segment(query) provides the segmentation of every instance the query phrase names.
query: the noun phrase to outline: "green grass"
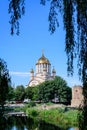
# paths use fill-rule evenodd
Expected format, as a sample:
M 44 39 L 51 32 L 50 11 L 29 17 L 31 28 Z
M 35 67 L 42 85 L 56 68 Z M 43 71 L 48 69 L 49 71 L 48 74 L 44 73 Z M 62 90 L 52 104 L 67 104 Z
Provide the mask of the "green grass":
M 63 126 L 61 127 L 66 128 L 66 126 L 69 127 L 78 126 L 78 110 L 77 110 L 70 108 L 65 107 L 65 106 L 57 108 L 47 109 L 49 110 L 45 109 L 42 109 L 42 104 L 37 105 L 39 104 L 35 105 L 37 106 L 34 105 L 34 106 L 31 104 L 27 104 L 22 108 L 17 108 L 17 110 L 19 109 L 21 111 L 27 112 L 25 113 L 29 116 L 28 117 L 32 118 L 36 120 L 42 120 L 48 123 L 53 124 L 59 126 Z M 47 103 L 49 104 L 45 104 L 48 106 L 53 105 L 52 103 Z
M 64 127 L 64 129 L 67 125 L 67 127 L 72 126 L 77 126 L 78 124 L 78 118 L 77 120 L 78 115 L 78 111 L 76 110 L 69 110 L 65 111 L 65 108 L 60 108 L 45 110 L 39 110 L 35 108 L 28 108 L 26 112 L 28 116 L 34 119 L 41 120 L 45 121 L 45 122 L 53 124 Z

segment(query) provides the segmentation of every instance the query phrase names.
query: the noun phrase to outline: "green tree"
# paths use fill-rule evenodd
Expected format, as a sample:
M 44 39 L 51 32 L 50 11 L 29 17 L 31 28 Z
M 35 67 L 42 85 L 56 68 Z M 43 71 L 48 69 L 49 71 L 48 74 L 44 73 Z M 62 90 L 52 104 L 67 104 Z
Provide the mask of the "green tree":
M 40 94 L 38 94 L 39 98 L 38 96 L 39 100 L 45 101 L 43 102 L 48 102 L 49 101 L 53 98 L 52 91 L 53 93 L 53 89 L 52 86 L 51 81 L 46 81 L 44 82 L 39 85 L 39 89 L 38 93 Z
M 39 92 L 38 97 L 39 95 L 39 100 L 42 100 L 46 102 L 51 101 L 53 101 L 51 100 L 57 97 L 58 97 L 59 102 L 64 103 L 70 104 L 71 98 L 71 88 L 67 86 L 67 84 L 65 80 L 60 77 L 56 76 L 54 80 L 49 81 L 45 81 L 45 82 L 40 84 L 39 87 Z
M 59 76 L 56 76 L 54 80 L 55 88 L 55 92 L 58 96 L 59 94 L 59 100 L 60 102 L 64 102 L 70 104 L 71 98 L 71 89 L 72 88 L 68 87 L 67 83 L 64 79 Z
M 24 100 L 25 96 L 25 89 L 23 85 L 20 85 L 16 87 L 15 90 L 15 100 L 22 100 L 20 101 Z
M 24 97 L 32 100 L 33 95 L 32 88 L 28 86 L 25 90 L 26 96 Z
M 4 105 L 6 100 L 8 96 L 8 92 L 10 92 L 8 90 L 11 83 L 10 76 L 9 75 L 9 71 L 8 71 L 6 62 L 2 59 L 0 57 L 0 102 L 2 113 L 4 109 Z
M 37 100 L 38 99 L 38 95 L 39 87 L 37 86 L 33 87 L 32 88 L 33 95 L 32 100 Z
M 39 90 L 38 86 L 33 87 L 35 86 L 31 87 L 28 86 L 25 90 L 26 96 L 26 98 L 33 100 L 37 100 L 38 98 L 38 88 Z
M 15 99 L 15 95 L 14 88 L 11 86 L 9 86 L 8 91 L 8 101 L 14 100 Z

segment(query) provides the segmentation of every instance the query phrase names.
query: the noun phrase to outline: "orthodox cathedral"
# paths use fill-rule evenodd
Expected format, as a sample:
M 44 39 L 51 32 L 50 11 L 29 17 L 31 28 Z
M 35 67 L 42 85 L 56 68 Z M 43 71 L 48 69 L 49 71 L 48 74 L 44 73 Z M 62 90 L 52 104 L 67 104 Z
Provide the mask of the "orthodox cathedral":
M 32 87 L 41 83 L 48 80 L 53 80 L 55 78 L 56 74 L 56 70 L 53 68 L 51 72 L 51 64 L 49 60 L 44 56 L 44 53 L 42 53 L 42 55 L 38 60 L 36 63 L 36 71 L 35 73 L 33 69 L 30 70 L 30 80 L 27 86 L 28 88 L 28 86 Z M 83 105 L 83 100 L 84 98 L 82 93 L 83 89 L 81 86 L 74 86 L 72 89 L 72 94 L 71 107 L 78 107 Z
M 39 84 L 47 80 L 53 80 L 56 75 L 56 72 L 54 68 L 53 68 L 51 73 L 51 64 L 49 60 L 44 56 L 44 53 L 42 53 L 42 55 L 38 60 L 36 64 L 36 74 L 32 68 L 30 71 L 30 80 L 28 86 L 34 86 Z

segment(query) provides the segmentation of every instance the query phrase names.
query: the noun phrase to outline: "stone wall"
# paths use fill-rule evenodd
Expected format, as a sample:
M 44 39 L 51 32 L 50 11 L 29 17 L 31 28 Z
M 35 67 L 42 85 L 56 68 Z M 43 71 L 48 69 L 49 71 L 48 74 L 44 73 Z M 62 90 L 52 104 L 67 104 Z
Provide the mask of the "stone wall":
M 83 90 L 82 86 L 74 86 L 72 89 L 72 94 L 71 107 L 78 107 L 83 105 L 83 93 L 82 95 Z

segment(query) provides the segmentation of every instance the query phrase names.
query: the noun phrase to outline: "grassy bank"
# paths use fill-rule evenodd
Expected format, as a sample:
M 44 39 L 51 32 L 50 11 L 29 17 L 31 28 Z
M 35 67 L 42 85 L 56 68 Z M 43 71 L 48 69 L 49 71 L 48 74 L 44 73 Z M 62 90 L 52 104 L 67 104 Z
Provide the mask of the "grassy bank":
M 64 127 L 62 128 L 73 126 L 77 126 L 78 124 L 78 117 L 77 119 L 78 115 L 78 110 L 76 110 L 66 109 L 65 107 L 59 108 L 52 108 L 47 110 L 45 109 L 37 109 L 37 107 L 33 107 L 31 108 L 27 108 L 26 112 L 29 117 L 34 119 L 41 120 L 45 121 L 45 122 L 60 126 Z

